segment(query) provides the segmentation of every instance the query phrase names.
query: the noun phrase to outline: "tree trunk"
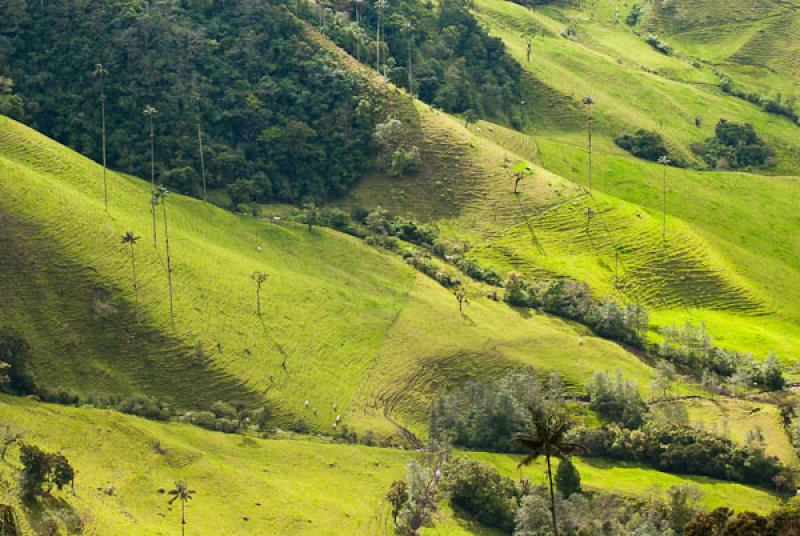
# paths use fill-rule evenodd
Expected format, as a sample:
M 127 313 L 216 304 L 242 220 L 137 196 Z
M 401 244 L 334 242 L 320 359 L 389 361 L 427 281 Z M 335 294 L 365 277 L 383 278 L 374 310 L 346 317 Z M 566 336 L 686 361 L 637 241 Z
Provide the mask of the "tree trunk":
M 134 244 L 135 243 L 131 242 L 130 249 L 130 253 L 132 266 L 133 286 L 135 294 L 135 305 L 137 320 L 139 316 L 139 310 L 138 287 L 136 271 L 135 258 Z
M 185 536 L 185 527 L 186 523 L 185 518 L 185 501 L 181 500 L 182 508 L 182 519 L 181 523 L 182 527 L 182 536 Z
M 257 315 L 260 316 L 261 316 L 260 302 L 260 284 L 258 284 L 257 289 Z
M 589 105 L 589 114 L 588 137 L 589 165 L 588 170 L 589 174 L 588 181 L 589 192 L 592 193 L 592 177 L 593 171 L 592 167 L 593 147 L 593 110 L 592 105 Z
M 103 92 L 101 96 L 101 107 L 102 127 L 101 129 L 102 145 L 103 180 L 104 184 L 104 199 L 105 209 L 108 210 L 108 187 L 107 180 L 106 135 L 105 103 L 105 96 Z
M 203 137 L 202 135 L 201 120 L 198 114 L 198 137 L 202 179 L 203 197 L 204 202 L 207 202 L 207 194 L 206 175 L 204 155 Z
M 548 473 L 549 485 L 551 504 L 551 515 L 553 528 L 554 532 L 554 536 L 558 536 L 558 530 L 556 514 L 555 497 L 553 484 L 553 480 L 551 466 L 551 461 L 549 453 L 546 457 Z
M 173 294 L 171 262 L 168 234 L 166 201 L 162 199 L 162 204 L 164 224 L 165 244 L 165 249 L 169 291 L 170 313 L 170 317 L 173 330 L 175 329 L 174 315 Z

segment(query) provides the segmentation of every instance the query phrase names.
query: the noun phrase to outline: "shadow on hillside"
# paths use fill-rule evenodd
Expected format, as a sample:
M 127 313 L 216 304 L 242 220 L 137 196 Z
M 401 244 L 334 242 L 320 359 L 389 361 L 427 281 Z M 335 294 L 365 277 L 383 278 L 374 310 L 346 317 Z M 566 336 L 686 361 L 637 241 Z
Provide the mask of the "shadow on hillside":
M 66 534 L 78 534 L 82 532 L 85 522 L 83 517 L 63 498 L 51 495 L 45 495 L 37 500 L 24 502 L 20 511 L 23 513 L 28 523 L 34 530 L 36 534 L 62 534 L 61 529 L 66 529 Z

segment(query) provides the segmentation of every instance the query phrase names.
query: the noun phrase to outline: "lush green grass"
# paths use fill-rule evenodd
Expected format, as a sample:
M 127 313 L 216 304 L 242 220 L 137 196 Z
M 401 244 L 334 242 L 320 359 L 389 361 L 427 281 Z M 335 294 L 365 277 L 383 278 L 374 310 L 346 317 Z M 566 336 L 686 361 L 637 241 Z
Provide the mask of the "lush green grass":
M 797 456 L 793 447 L 781 425 L 778 407 L 774 405 L 742 400 L 724 398 L 715 400 L 690 399 L 676 403 L 667 403 L 656 405 L 653 412 L 672 422 L 680 422 L 725 436 L 739 444 L 744 445 L 748 432 L 758 427 L 762 430 L 765 440 L 765 449 L 767 453 L 778 457 L 789 466 L 796 466 Z M 678 412 L 671 408 L 676 406 L 684 408 Z
M 508 368 L 532 365 L 545 370 L 560 370 L 570 382 L 579 386 L 595 371 L 619 369 L 646 388 L 653 370 L 623 348 L 592 336 L 584 328 L 549 317 L 516 310 L 483 297 L 478 286 L 463 318 L 451 293 L 405 265 L 397 256 L 370 248 L 354 238 L 323 229 L 308 230 L 295 224 L 278 225 L 234 215 L 186 197 L 171 195 L 167 202 L 175 287 L 176 329 L 170 327 L 160 216 L 158 248 L 152 246 L 148 183 L 110 173 L 110 212 L 103 210 L 101 168 L 11 120 L 0 119 L 0 207 L 15 254 L 2 261 L 10 264 L 0 281 L 0 297 L 10 306 L 3 321 L 19 328 L 32 340 L 34 372 L 42 384 L 73 387 L 85 392 L 100 391 L 145 392 L 169 397 L 179 405 L 206 406 L 218 398 L 270 401 L 289 419 L 299 415 L 316 428 L 328 430 L 337 414 L 344 414 L 346 423 L 387 433 L 393 429 L 382 416 L 392 414 L 423 432 L 428 407 L 436 391 L 466 379 L 498 374 Z M 129 253 L 119 242 L 120 234 L 131 229 L 142 237 L 136 248 L 141 318 L 135 321 Z M 262 293 L 262 318 L 255 315 L 255 286 L 249 275 L 257 269 L 271 274 Z M 106 338 L 91 337 L 98 326 L 123 332 Z M 159 345 L 160 339 L 139 341 L 153 332 L 169 335 L 170 345 Z M 38 273 L 36 266 L 58 266 L 58 285 L 51 271 Z M 197 365 L 197 344 L 202 346 L 205 365 Z
M 26 440 L 49 450 L 63 452 L 78 471 L 74 495 L 67 489 L 41 504 L 44 508 L 22 509 L 25 527 L 40 527 L 46 515 L 62 510 L 72 512 L 89 522 L 84 534 L 121 535 L 155 534 L 179 530 L 180 508 L 168 506 L 160 489 L 171 489 L 174 479 L 185 479 L 197 493 L 187 508 L 187 533 L 266 534 L 382 534 L 391 522 L 384 496 L 392 480 L 403 477 L 405 464 L 418 455 L 406 451 L 337 444 L 305 438 L 267 440 L 205 431 L 189 425 L 159 423 L 106 411 L 48 405 L 21 398 L 0 397 L 0 422 L 23 432 Z M 637 466 L 586 460 L 577 463 L 586 488 L 640 496 L 662 493 L 670 484 L 695 483 L 704 491 L 704 502 L 709 508 L 723 504 L 765 512 L 779 505 L 771 494 L 752 488 L 705 479 L 668 475 Z M 445 503 L 428 535 L 492 534 L 468 522 L 454 516 Z M 12 450 L 7 462 L 0 462 L 3 502 L 20 506 L 16 494 L 17 452 Z M 516 456 L 470 453 L 471 457 L 497 466 L 504 474 L 517 479 Z M 541 465 L 524 470 L 527 477 L 538 483 L 543 477 Z M 113 495 L 104 492 L 113 487 Z
M 672 485 L 692 484 L 700 488 L 702 492 L 701 503 L 708 509 L 726 506 L 735 510 L 749 510 L 764 513 L 774 510 L 780 502 L 778 498 L 770 492 L 738 484 L 725 482 L 703 477 L 685 476 L 662 473 L 631 463 L 617 462 L 611 463 L 605 460 L 590 458 L 581 458 L 574 461 L 581 475 L 583 489 L 615 493 L 646 498 L 663 498 L 665 490 Z M 517 466 L 522 456 L 481 453 L 471 453 L 470 456 L 478 460 L 496 466 L 504 475 L 517 479 L 521 476 L 536 484 L 544 484 L 547 478 L 545 461 L 541 459 L 520 471 Z

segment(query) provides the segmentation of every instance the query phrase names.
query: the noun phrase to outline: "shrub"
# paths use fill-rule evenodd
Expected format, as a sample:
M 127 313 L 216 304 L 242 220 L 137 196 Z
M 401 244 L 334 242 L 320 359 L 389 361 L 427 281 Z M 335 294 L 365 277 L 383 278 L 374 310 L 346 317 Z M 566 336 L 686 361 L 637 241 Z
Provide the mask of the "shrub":
M 238 415 L 236 408 L 229 403 L 222 401 L 217 401 L 211 405 L 210 410 L 217 418 L 221 418 L 236 419 Z
M 734 169 L 753 166 L 765 165 L 775 152 L 758 136 L 751 124 L 739 124 L 720 119 L 715 130 L 715 137 L 711 138 L 706 141 L 702 156 L 711 167 Z
M 738 447 L 731 441 L 708 432 L 678 424 L 649 421 L 640 430 L 631 430 L 614 425 L 605 425 L 599 429 L 590 430 L 584 429 L 576 431 L 573 439 L 590 450 L 591 455 L 651 464 L 658 469 L 668 472 L 700 475 L 769 487 L 774 485 L 774 477 L 788 474 L 786 469 L 777 458 L 765 454 L 763 450 Z
M 497 528 L 510 532 L 514 527 L 514 517 L 518 502 L 518 492 L 512 480 L 499 474 L 495 468 L 473 461 L 457 457 L 445 470 L 446 478 L 446 486 L 450 494 L 452 504 L 470 514 L 483 525 Z
M 597 372 L 587 387 L 590 397 L 590 407 L 604 418 L 631 429 L 637 429 L 643 425 L 647 411 L 647 406 L 638 391 L 636 384 L 625 381 L 621 374 L 617 373 L 616 382 L 612 382 L 608 373 L 601 373 Z
M 579 472 L 569 458 L 564 458 L 560 460 L 555 477 L 555 483 L 558 490 L 566 499 L 572 495 L 581 491 L 581 480 Z
M 394 151 L 390 166 L 390 173 L 395 176 L 416 174 L 420 171 L 421 163 L 421 156 L 418 148 L 414 146 L 407 150 L 401 146 Z
M 665 145 L 662 137 L 657 133 L 641 129 L 632 134 L 626 134 L 615 138 L 615 142 L 618 146 L 639 158 L 655 162 L 662 156 L 669 155 L 669 152 Z M 673 157 L 670 159 L 675 163 L 677 159 Z
M 634 26 L 637 25 L 643 13 L 640 4 L 633 4 L 630 11 L 625 20 L 626 24 L 630 26 Z
M 508 451 L 512 449 L 511 440 L 513 433 L 525 430 L 529 417 L 528 408 L 539 404 L 543 397 L 541 386 L 533 373 L 529 372 L 510 372 L 496 380 L 468 382 L 462 386 L 440 396 L 433 405 L 430 423 L 430 437 L 436 439 L 451 437 L 454 444 L 472 448 L 484 448 L 497 451 Z
M 74 470 L 66 458 L 60 454 L 47 453 L 35 446 L 24 444 L 21 448 L 20 460 L 23 466 L 20 478 L 20 490 L 24 499 L 31 500 L 45 493 L 49 493 L 53 485 L 59 490 L 74 480 Z
M 661 53 L 665 55 L 672 55 L 673 51 L 671 47 L 666 43 L 661 40 L 655 35 L 650 34 L 645 37 L 645 41 L 655 49 Z
M 30 394 L 35 392 L 35 383 L 31 375 L 28 370 L 28 363 L 30 347 L 25 338 L 17 331 L 4 326 L 0 326 L 0 361 L 9 365 L 6 374 L 8 377 L 8 387 L 13 391 L 20 394 Z

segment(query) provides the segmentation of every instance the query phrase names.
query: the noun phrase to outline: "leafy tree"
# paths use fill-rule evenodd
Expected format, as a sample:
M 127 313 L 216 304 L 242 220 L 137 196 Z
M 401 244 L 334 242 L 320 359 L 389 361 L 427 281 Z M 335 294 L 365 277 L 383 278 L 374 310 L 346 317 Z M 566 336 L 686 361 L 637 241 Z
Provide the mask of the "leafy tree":
M 18 120 L 22 120 L 24 116 L 24 102 L 21 96 L 14 93 L 14 84 L 11 78 L 0 76 L 0 115 L 4 115 Z
M 13 391 L 20 394 L 29 394 L 35 392 L 35 383 L 28 369 L 28 361 L 30 350 L 30 346 L 25 338 L 16 330 L 0 325 L 0 362 L 9 366 L 3 368 L 4 373 L 8 378 L 7 386 Z
M 613 139 L 618 146 L 639 158 L 655 162 L 661 157 L 669 154 L 668 150 L 661 135 L 655 132 L 639 129 L 633 134 L 624 134 Z
M 613 382 L 609 374 L 597 372 L 587 387 L 590 397 L 590 407 L 606 419 L 621 424 L 627 428 L 636 429 L 643 426 L 648 409 L 638 390 L 636 384 L 626 381 L 618 371 L 616 378 Z
M 553 478 L 551 463 L 551 457 L 562 459 L 571 455 L 585 454 L 587 450 L 582 446 L 567 440 L 566 436 L 573 426 L 573 422 L 554 406 L 545 404 L 535 408 L 530 407 L 531 419 L 531 433 L 519 433 L 515 435 L 512 441 L 529 452 L 519 465 L 528 465 L 542 455 L 546 458 L 550 497 L 550 508 L 554 535 L 559 536 Z
M 512 531 L 514 527 L 514 514 L 517 507 L 517 498 L 518 492 L 512 480 L 499 474 L 495 468 L 473 461 L 461 458 L 457 458 L 448 465 L 445 470 L 446 480 L 446 487 L 450 495 L 451 503 L 467 512 L 483 525 L 490 527 L 495 527 L 508 532 Z
M 569 457 L 565 457 L 560 460 L 555 477 L 556 488 L 565 498 L 569 498 L 573 494 L 581 491 L 581 480 L 579 472 L 572 462 Z
M 136 311 L 137 317 L 139 313 L 139 299 L 137 278 L 135 256 L 135 247 L 137 242 L 140 238 L 133 233 L 133 231 L 128 231 L 122 236 L 121 241 L 122 244 L 127 244 L 129 248 L 131 263 L 133 287 L 135 295 Z
M 185 535 L 186 518 L 185 515 L 186 504 L 194 497 L 196 491 L 188 488 L 188 483 L 184 480 L 179 481 L 175 481 L 174 486 L 168 493 L 171 497 L 167 504 L 172 504 L 176 501 L 179 501 L 181 505 L 181 525 L 182 535 Z
M 151 2 L 124 0 L 114 5 L 106 2 L 56 3 L 43 9 L 31 1 L 6 18 L 6 5 L 0 7 L 3 46 L 0 55 L 1 74 L 17 83 L 12 94 L 0 87 L 0 110 L 7 101 L 22 112 L 20 97 L 35 104 L 24 114 L 10 113 L 43 133 L 101 162 L 102 136 L 91 136 L 101 123 L 100 112 L 89 114 L 85 103 L 96 102 L 99 82 L 86 84 L 87 68 L 99 62 L 114 76 L 105 76 L 106 113 L 114 128 L 107 131 L 106 144 L 115 168 L 146 178 L 154 166 L 159 173 L 151 182 L 188 195 L 202 196 L 203 166 L 208 190 L 223 190 L 240 179 L 253 181 L 258 203 L 276 201 L 295 203 L 304 198 L 327 199 L 343 195 L 369 166 L 374 154 L 373 126 L 387 115 L 381 100 L 362 76 L 342 68 L 330 52 L 314 43 L 295 13 L 305 16 L 309 8 L 300 4 L 292 14 L 284 2 Z M 154 157 L 149 161 L 141 156 L 149 144 L 149 120 L 140 114 L 147 104 L 158 108 Z M 202 138 L 202 159 L 197 157 Z
M 49 494 L 54 485 L 59 490 L 74 480 L 75 472 L 64 455 L 48 453 L 33 445 L 23 444 L 20 454 L 20 461 L 23 466 L 20 479 L 20 486 L 22 495 L 25 500 L 32 500 L 44 494 Z
M 463 304 L 469 304 L 467 289 L 463 285 L 458 287 L 454 291 L 454 296 L 459 306 L 459 312 L 463 315 Z

